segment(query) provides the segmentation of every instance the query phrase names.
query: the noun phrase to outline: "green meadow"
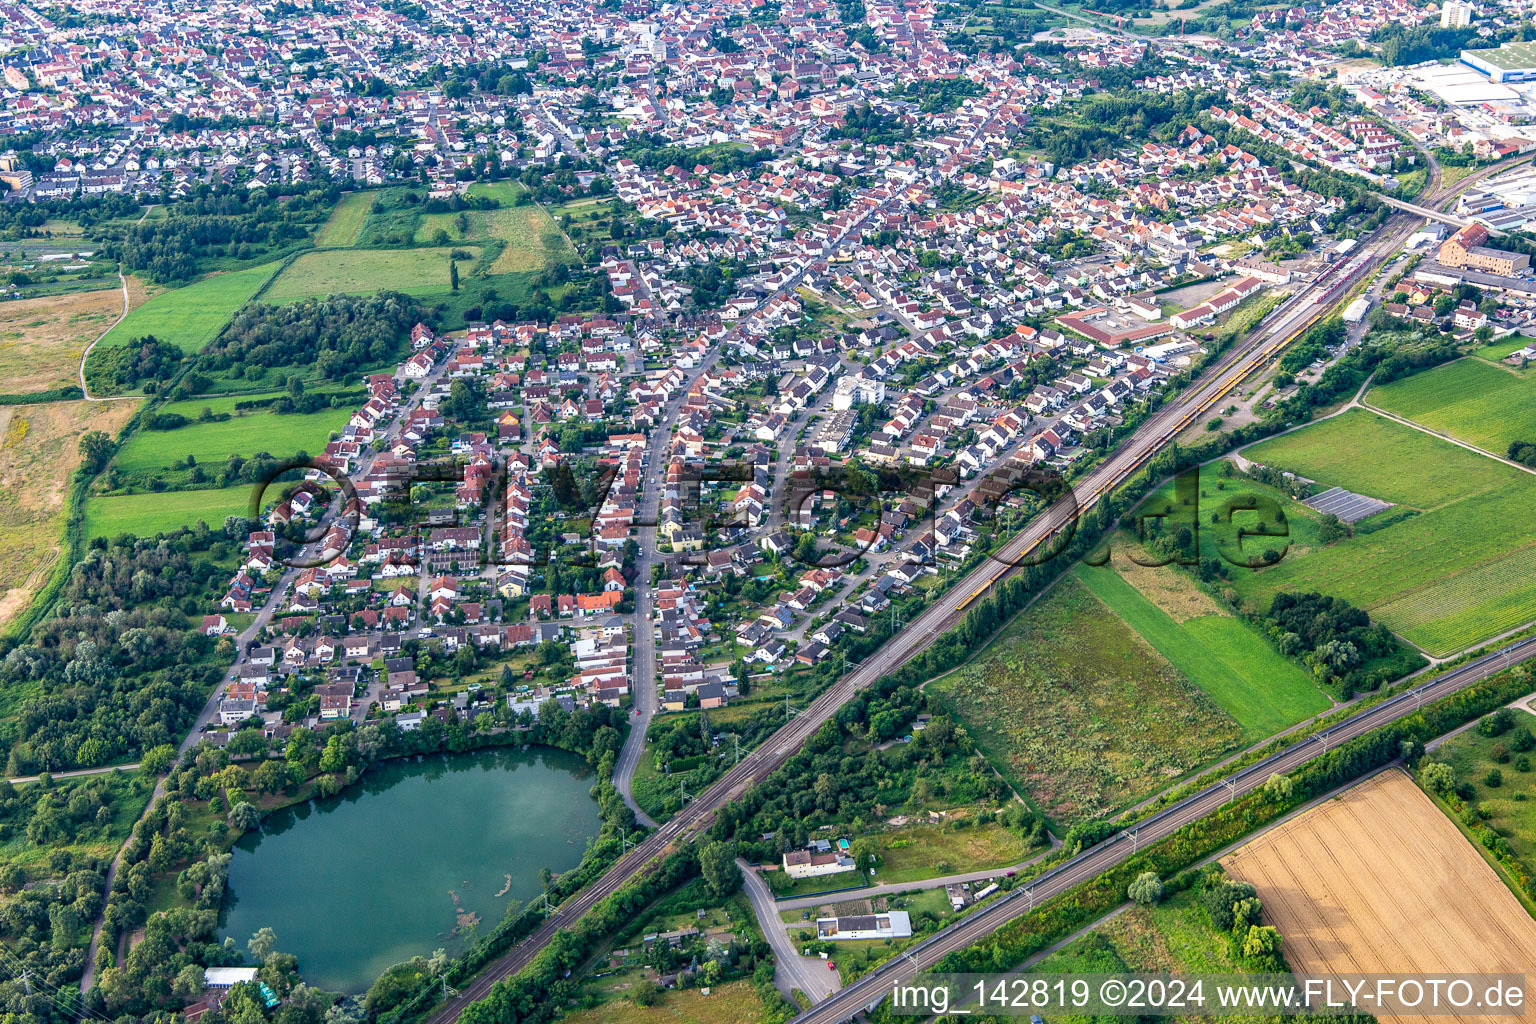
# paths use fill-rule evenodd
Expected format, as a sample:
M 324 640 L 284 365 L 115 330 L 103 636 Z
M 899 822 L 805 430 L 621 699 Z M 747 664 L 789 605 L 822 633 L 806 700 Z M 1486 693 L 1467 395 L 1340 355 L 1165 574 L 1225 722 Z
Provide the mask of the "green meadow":
M 357 243 L 367 220 L 374 197 L 372 192 L 358 192 L 344 195 L 316 236 L 314 240 L 316 247 L 350 247 Z
M 1464 358 L 1370 390 L 1367 400 L 1370 404 L 1503 457 L 1512 441 L 1536 441 L 1536 371 L 1522 371 L 1474 358 Z
M 1248 742 L 1261 739 L 1330 708 L 1331 702 L 1299 665 L 1279 654 L 1247 624 L 1228 614 L 1206 614 L 1178 622 L 1112 568 L 1079 565 L 1073 572 L 1102 601 L 1185 676 L 1243 726 Z
M 261 411 L 233 416 L 226 421 L 195 422 L 169 431 L 139 430 L 115 456 L 113 466 L 126 473 L 163 470 L 191 454 L 199 465 L 216 467 L 233 454 L 248 457 L 264 450 L 279 458 L 289 457 L 302 450 L 314 454 L 323 449 L 331 433 L 344 427 L 351 414 L 347 407 L 322 410 L 311 414 L 279 414 Z M 198 410 L 214 401 L 195 399 L 169 408 Z M 183 411 L 182 415 L 197 415 Z
M 1118 615 L 1075 573 L 1068 573 L 967 665 L 930 683 L 927 688 L 958 716 L 981 749 L 1015 787 L 1060 827 L 1120 810 L 1149 796 L 1243 744 L 1248 731 Z
M 278 266 L 276 262 L 244 270 L 212 275 L 188 285 L 155 296 L 134 310 L 105 336 L 98 347 L 125 344 L 150 334 L 189 353 L 198 352 L 211 341 L 231 318 L 272 276 Z
M 125 532 L 139 536 L 149 536 L 183 527 L 191 527 L 201 520 L 214 529 L 221 528 L 227 515 L 246 515 L 253 490 L 249 485 L 240 485 L 219 489 L 172 491 L 126 495 L 90 496 L 85 505 L 85 525 L 87 540 L 97 537 L 112 537 Z
M 444 293 L 450 290 L 450 259 L 452 247 L 377 250 L 357 249 L 305 253 L 291 263 L 264 294 L 264 300 L 276 303 L 314 297 L 322 298 L 334 294 L 370 294 L 382 290 L 391 290 L 413 295 Z M 474 260 L 460 261 L 460 276 L 468 275 Z
M 1326 545 L 1296 540 L 1280 564 L 1258 571 L 1234 569 L 1230 586 L 1254 607 L 1265 607 L 1275 591 L 1318 591 L 1346 599 L 1433 655 L 1449 655 L 1536 619 L 1536 531 L 1531 528 L 1531 509 L 1536 503 L 1536 476 L 1367 411 L 1356 409 L 1244 450 L 1245 458 L 1317 481 L 1314 490 L 1336 485 L 1397 505 L 1354 525 L 1354 536 Z M 1278 496 L 1291 522 L 1294 539 L 1298 520 L 1316 515 Z M 1202 553 L 1215 554 L 1214 541 L 1202 530 Z

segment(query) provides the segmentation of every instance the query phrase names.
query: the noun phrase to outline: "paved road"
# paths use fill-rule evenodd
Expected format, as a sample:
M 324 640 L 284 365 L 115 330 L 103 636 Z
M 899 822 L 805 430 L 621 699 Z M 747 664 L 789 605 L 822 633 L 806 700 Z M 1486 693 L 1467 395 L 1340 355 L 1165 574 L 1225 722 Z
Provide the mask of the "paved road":
M 48 776 L 54 781 L 119 771 L 130 772 L 139 769 L 139 762 L 52 773 Z M 37 782 L 41 776 L 35 775 L 12 777 L 6 780 L 14 785 Z
M 760 927 L 773 950 L 776 962 L 775 985 L 786 998 L 792 998 L 792 990 L 798 989 L 815 1003 L 823 1001 L 841 988 L 841 977 L 818 957 L 802 957 L 778 912 L 786 908 L 786 904 L 776 904 L 766 881 L 743 859 L 735 861 L 743 872 L 745 888 Z M 850 894 L 850 898 L 860 898 L 863 892 Z
M 1048 848 L 1021 863 L 999 868 L 956 873 L 914 881 L 895 883 L 883 883 L 861 889 L 828 895 L 798 897 L 777 902 L 778 910 L 807 909 L 843 900 L 861 899 L 943 887 L 948 885 L 1002 878 L 1009 875 L 1019 875 L 1051 852 Z M 1059 842 L 1053 842 L 1052 847 L 1060 846 Z
M 632 794 L 633 775 L 643 753 L 648 728 L 659 706 L 657 688 L 658 676 L 655 652 L 654 594 L 651 582 L 652 566 L 657 564 L 657 542 L 656 525 L 668 462 L 667 445 L 687 393 L 696 381 L 716 365 L 724 348 L 717 345 L 692 373 L 664 409 L 662 417 L 648 436 L 641 500 L 637 513 L 639 535 L 635 571 L 635 612 L 633 618 L 632 702 L 634 707 L 630 731 L 615 763 L 613 783 L 642 826 L 653 827 L 656 823 L 639 806 Z

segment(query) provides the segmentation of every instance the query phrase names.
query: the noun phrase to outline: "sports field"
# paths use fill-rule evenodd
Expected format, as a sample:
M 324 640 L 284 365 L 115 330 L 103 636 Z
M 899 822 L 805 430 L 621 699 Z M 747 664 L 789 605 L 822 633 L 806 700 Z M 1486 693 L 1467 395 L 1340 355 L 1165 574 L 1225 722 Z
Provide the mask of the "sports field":
M 425 295 L 450 291 L 450 248 L 431 248 L 379 250 L 339 250 L 305 253 L 288 266 L 264 294 L 265 300 L 275 303 L 340 294 L 370 294 L 382 290 L 391 290 L 413 295 Z M 468 273 L 469 266 L 461 261 L 460 274 Z
M 323 449 L 332 431 L 339 431 L 351 416 L 347 408 L 332 408 L 309 414 L 278 415 L 270 412 L 256 412 L 235 416 L 223 422 L 192 423 L 170 431 L 139 430 L 118 453 L 113 464 L 117 469 L 130 473 L 148 470 L 164 470 L 172 463 L 193 455 L 197 463 L 214 470 L 232 454 L 249 457 L 263 450 L 279 458 L 289 457 L 301 450 L 314 454 Z M 210 404 L 192 400 L 181 405 L 190 407 Z
M 1085 585 L 1189 680 L 1206 693 L 1244 728 L 1245 741 L 1255 741 L 1328 709 L 1332 703 L 1299 665 L 1279 654 L 1250 627 L 1237 618 L 1217 612 L 1195 616 L 1180 623 L 1110 567 L 1078 566 L 1074 571 Z M 1192 581 L 1188 587 L 1198 593 Z
M 252 491 L 250 486 L 241 485 L 220 489 L 173 491 L 127 495 L 93 496 L 86 500 L 86 535 L 88 539 L 99 536 L 112 537 L 124 532 L 140 536 L 150 536 L 185 526 L 194 526 L 200 519 L 215 529 L 221 528 L 227 515 L 246 515 Z
M 1255 607 L 1265 607 L 1276 590 L 1319 591 L 1346 599 L 1433 655 L 1448 655 L 1536 619 L 1536 531 L 1530 526 L 1530 510 L 1536 502 L 1536 477 L 1361 409 L 1352 411 L 1244 450 L 1245 457 L 1318 481 L 1318 488 L 1335 485 L 1400 505 L 1355 525 L 1355 537 L 1328 545 L 1294 545 L 1280 564 L 1257 572 L 1233 569 L 1231 586 Z M 1293 523 L 1301 513 L 1297 503 L 1284 505 Z
M 98 347 L 125 344 L 150 334 L 189 353 L 199 351 L 212 340 L 240 307 L 244 305 L 276 271 L 279 264 L 275 262 L 244 270 L 213 275 L 183 287 L 161 293 L 134 310 L 106 336 Z
M 1069 574 L 1005 630 L 973 663 L 927 686 L 952 709 L 984 751 L 1014 785 L 1061 826 L 1133 804 L 1241 744 L 1246 731 L 1211 698 L 1197 688 L 1073 574 Z
M 24 394 L 77 385 L 79 359 L 89 344 L 114 322 L 123 310 L 123 292 L 115 287 L 106 289 L 0 302 L 0 393 Z
M 356 244 L 368 217 L 374 195 L 369 192 L 359 192 L 344 195 L 315 237 L 315 247 L 348 247 Z
M 1473 358 L 1464 358 L 1369 391 L 1368 403 L 1503 457 L 1512 441 L 1536 441 L 1536 371 L 1521 371 Z
M 49 577 L 62 546 L 69 478 L 79 464 L 78 437 L 89 429 L 103 430 L 115 436 L 139 408 L 137 399 L 102 403 L 79 401 L 0 407 L 0 626 L 17 614 Z
M 1283 953 L 1293 970 L 1308 973 L 1414 973 L 1443 975 L 1454 972 L 1519 973 L 1536 977 L 1536 923 L 1459 831 L 1405 775 L 1392 768 L 1265 833 L 1221 861 L 1229 873 L 1256 886 L 1266 922 L 1276 925 L 1283 937 Z M 1511 1021 L 1521 1016 L 1457 1013 L 1457 1021 Z M 1422 1022 L 1423 1017 L 1376 1013 L 1380 1021 Z

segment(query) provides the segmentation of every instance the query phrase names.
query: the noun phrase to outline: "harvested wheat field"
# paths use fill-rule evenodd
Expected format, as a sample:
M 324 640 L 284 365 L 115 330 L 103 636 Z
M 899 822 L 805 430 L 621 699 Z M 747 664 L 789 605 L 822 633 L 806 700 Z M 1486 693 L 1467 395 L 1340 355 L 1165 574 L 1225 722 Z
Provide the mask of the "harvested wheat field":
M 78 437 L 87 430 L 101 429 L 115 436 L 135 413 L 138 401 L 93 402 L 79 401 L 0 407 L 0 627 L 20 612 L 49 576 L 61 550 L 68 479 L 79 463 Z
M 0 393 L 27 394 L 78 384 L 78 363 L 87 347 L 119 318 L 123 311 L 123 291 L 116 287 L 92 291 L 0 302 Z
M 1293 969 L 1304 973 L 1354 973 L 1521 972 L 1536 980 L 1536 924 L 1490 867 L 1455 827 L 1405 774 L 1391 769 L 1262 835 L 1222 861 L 1228 872 L 1257 886 L 1266 921 L 1276 926 L 1284 938 L 1283 952 Z M 1468 1014 L 1456 1020 L 1510 1021 L 1516 1017 Z M 1422 1022 L 1423 1018 L 1379 1014 L 1380 1021 Z M 1536 1011 L 1527 1006 L 1525 1019 L 1536 1019 Z

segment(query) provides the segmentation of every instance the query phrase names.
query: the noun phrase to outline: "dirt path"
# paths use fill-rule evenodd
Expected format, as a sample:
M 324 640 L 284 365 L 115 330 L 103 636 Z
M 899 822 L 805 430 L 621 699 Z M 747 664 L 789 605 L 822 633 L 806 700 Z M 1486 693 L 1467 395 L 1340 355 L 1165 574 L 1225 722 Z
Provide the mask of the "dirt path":
M 81 356 L 78 368 L 78 376 L 80 389 L 85 400 L 98 402 L 140 398 L 144 396 L 116 396 L 106 397 L 90 395 L 84 371 L 88 356 L 98 343 L 102 340 L 123 321 L 131 310 L 127 279 L 122 272 L 121 262 L 119 261 L 117 271 L 123 298 L 123 307 L 121 315 L 87 346 Z M 151 204 L 145 208 L 136 224 L 141 224 L 155 204 Z

